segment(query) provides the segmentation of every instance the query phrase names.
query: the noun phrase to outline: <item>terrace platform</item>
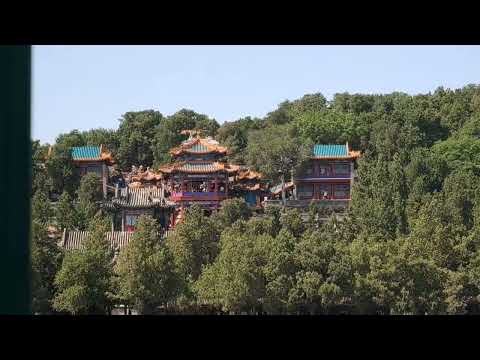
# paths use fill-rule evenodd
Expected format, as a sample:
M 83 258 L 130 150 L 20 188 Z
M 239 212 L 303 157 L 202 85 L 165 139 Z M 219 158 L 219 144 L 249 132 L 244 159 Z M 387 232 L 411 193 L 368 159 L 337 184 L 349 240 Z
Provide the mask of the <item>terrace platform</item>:
M 286 202 L 286 207 L 291 208 L 297 208 L 304 209 L 309 207 L 312 203 L 319 207 L 322 207 L 334 209 L 349 209 L 350 199 L 330 199 L 326 200 L 324 199 L 320 200 L 314 199 L 299 200 L 287 199 Z M 282 200 L 264 200 L 264 207 L 273 206 L 282 206 Z

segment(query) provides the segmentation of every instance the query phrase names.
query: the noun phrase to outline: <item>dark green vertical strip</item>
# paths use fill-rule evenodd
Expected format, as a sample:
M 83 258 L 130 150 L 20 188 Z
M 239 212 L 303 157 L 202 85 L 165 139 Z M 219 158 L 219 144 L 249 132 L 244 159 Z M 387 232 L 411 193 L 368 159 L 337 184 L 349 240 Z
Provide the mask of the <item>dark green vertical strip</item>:
M 31 146 L 30 141 L 31 59 L 31 46 L 0 46 L 0 149 L 2 162 L 0 173 L 0 267 L 0 314 L 31 314 L 30 268 L 30 251 L 29 247 L 30 229 Z

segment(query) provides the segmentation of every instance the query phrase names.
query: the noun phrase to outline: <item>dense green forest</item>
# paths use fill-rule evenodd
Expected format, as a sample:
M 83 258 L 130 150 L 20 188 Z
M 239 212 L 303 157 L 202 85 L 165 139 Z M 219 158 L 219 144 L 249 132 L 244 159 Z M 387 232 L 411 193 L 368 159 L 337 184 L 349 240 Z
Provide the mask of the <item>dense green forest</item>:
M 285 101 L 263 118 L 248 117 L 220 124 L 208 116 L 184 109 L 169 117 L 153 110 L 124 113 L 116 130 L 98 129 L 82 132 L 75 130 L 57 137 L 51 156 L 47 157 L 48 145 L 32 141 L 33 172 L 32 193 L 32 249 L 34 309 L 35 313 L 107 313 L 114 303 L 130 304 L 143 313 L 151 313 L 157 306 L 166 306 L 178 313 L 215 312 L 286 314 L 474 314 L 480 311 L 480 86 L 469 85 L 457 90 L 438 88 L 432 93 L 413 96 L 398 92 L 384 95 L 336 94 L 330 102 L 321 93 L 306 95 L 294 101 Z M 358 162 L 358 179 L 354 185 L 349 216 L 341 222 L 334 217 L 327 223 L 318 223 L 318 209 L 311 207 L 307 223 L 293 210 L 269 210 L 262 216 L 254 216 L 241 200 L 227 200 L 219 213 L 206 218 L 197 207 L 189 208 L 184 221 L 168 239 L 162 242 L 155 236 L 158 225 L 152 218 L 142 218 L 133 239 L 112 266 L 112 256 L 102 237 L 103 229 L 108 229 L 108 222 L 98 207 L 99 194 L 93 176 L 85 176 L 81 182 L 75 178 L 68 149 L 72 146 L 103 144 L 113 155 L 120 169 L 127 170 L 133 165 L 157 167 L 172 160 L 167 151 L 187 137 L 180 132 L 185 129 L 199 129 L 231 149 L 230 162 L 251 166 L 263 172 L 274 182 L 292 175 L 291 169 L 301 166 L 306 150 L 312 143 L 349 143 L 353 149 L 362 151 L 363 156 Z M 47 236 L 47 225 L 92 231 L 85 251 L 63 254 Z M 53 192 L 60 196 L 53 209 L 50 199 Z

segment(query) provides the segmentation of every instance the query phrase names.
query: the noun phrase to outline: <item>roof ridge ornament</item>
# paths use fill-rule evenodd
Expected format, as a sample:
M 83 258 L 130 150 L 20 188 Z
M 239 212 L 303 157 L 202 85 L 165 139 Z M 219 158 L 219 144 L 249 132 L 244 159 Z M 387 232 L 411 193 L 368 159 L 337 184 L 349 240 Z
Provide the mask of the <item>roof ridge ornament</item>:
M 202 130 L 200 129 L 185 129 L 181 131 L 182 136 L 183 135 L 189 135 L 189 139 L 188 140 L 196 138 L 200 138 Z

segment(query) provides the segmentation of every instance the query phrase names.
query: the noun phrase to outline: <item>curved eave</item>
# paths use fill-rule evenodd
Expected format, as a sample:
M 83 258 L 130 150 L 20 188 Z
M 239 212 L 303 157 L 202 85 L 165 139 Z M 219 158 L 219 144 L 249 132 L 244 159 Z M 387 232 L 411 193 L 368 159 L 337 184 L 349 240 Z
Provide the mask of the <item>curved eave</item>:
M 168 152 L 171 154 L 169 155 L 178 156 L 185 154 L 201 155 L 216 154 L 226 155 L 228 151 L 218 150 L 198 151 L 192 151 L 188 149 L 183 149 L 181 150 L 175 150 Z
M 159 168 L 159 172 L 166 174 L 180 173 L 191 174 L 209 174 L 220 173 L 235 174 L 239 170 L 238 166 L 215 162 L 209 164 L 215 164 L 215 169 L 186 169 L 182 167 L 186 164 L 190 164 L 199 163 L 203 164 L 206 161 L 186 161 L 184 162 L 179 162 L 163 168 Z
M 103 162 L 106 160 L 99 158 L 85 158 L 77 159 L 73 158 L 72 160 L 75 162 Z
M 104 162 L 108 165 L 112 165 L 116 163 L 114 161 L 109 159 L 95 158 L 83 158 L 81 159 L 73 159 L 71 160 L 75 163 L 76 162 L 80 163 L 85 162 Z
M 315 156 L 311 157 L 311 159 L 318 160 L 352 160 L 356 159 L 361 156 L 359 155 L 351 155 L 347 156 L 330 156 L 332 157 L 326 156 Z
M 172 169 L 172 173 L 177 173 L 196 174 L 206 174 L 223 173 L 227 173 L 228 171 L 224 169 L 207 170 L 202 171 L 196 170 L 174 169 L 173 171 Z

